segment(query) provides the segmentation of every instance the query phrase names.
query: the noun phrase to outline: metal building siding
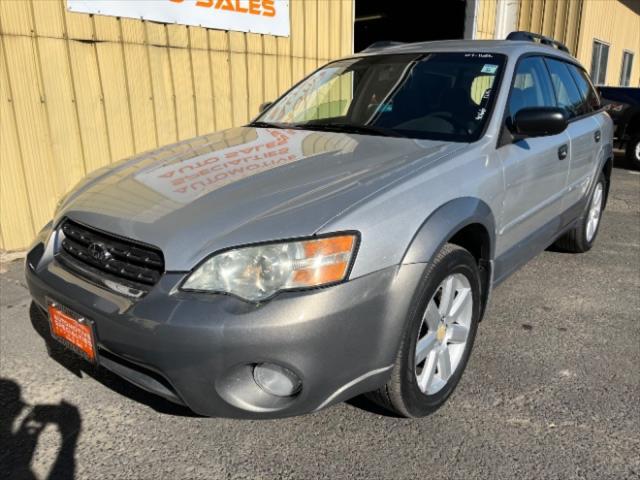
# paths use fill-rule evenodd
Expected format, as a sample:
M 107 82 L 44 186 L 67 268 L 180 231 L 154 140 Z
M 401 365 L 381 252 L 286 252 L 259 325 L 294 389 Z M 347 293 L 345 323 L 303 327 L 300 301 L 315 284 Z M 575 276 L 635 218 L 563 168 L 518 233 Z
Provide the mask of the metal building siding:
M 476 16 L 476 32 L 475 39 L 492 39 L 495 37 L 496 17 L 496 13 L 498 4 L 498 0 L 478 0 Z
M 607 67 L 606 80 L 607 85 L 615 86 L 619 85 L 624 50 L 630 51 L 633 55 L 633 59 L 630 86 L 640 87 L 640 0 L 605 0 L 603 1 L 589 1 L 585 2 L 577 56 L 586 68 L 590 70 L 594 38 L 610 45 Z
M 591 68 L 591 61 L 594 38 L 607 43 L 610 47 L 606 79 L 606 85 L 618 86 L 622 65 L 623 51 L 627 50 L 634 54 L 631 79 L 631 86 L 640 86 L 640 0 L 522 0 L 520 6 L 518 28 L 550 36 L 565 43 L 587 70 Z
M 520 5 L 518 25 L 519 30 L 529 31 L 546 35 L 564 43 L 574 55 L 577 51 L 580 25 L 583 6 L 583 0 L 522 0 Z
M 9 250 L 27 247 L 37 231 L 51 218 L 57 200 L 81 178 L 92 170 L 137 153 L 198 135 L 245 123 L 257 114 L 260 103 L 273 99 L 307 73 L 328 61 L 352 53 L 354 0 L 290 0 L 291 36 L 287 38 L 231 32 L 67 12 L 65 0 L 0 1 L 0 248 Z

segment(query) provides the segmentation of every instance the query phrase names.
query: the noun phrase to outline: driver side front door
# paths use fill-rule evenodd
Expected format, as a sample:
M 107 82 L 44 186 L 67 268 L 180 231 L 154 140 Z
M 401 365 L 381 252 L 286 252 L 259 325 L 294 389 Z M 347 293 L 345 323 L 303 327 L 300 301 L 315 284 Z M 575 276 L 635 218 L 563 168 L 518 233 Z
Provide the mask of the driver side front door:
M 503 167 L 505 187 L 496 248 L 495 278 L 498 282 L 545 248 L 553 239 L 560 226 L 560 219 L 570 162 L 570 138 L 566 132 L 554 135 L 524 139 L 501 146 L 497 152 Z M 510 93 L 506 118 L 507 126 L 520 109 L 530 107 L 556 107 L 556 102 L 548 72 L 541 57 L 529 56 L 519 60 Z

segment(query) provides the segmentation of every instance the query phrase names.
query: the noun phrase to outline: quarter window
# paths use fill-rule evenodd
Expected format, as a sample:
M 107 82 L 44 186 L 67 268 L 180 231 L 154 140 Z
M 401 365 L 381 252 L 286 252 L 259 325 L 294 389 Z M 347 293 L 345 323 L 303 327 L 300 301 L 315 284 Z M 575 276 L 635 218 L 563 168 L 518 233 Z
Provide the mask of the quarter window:
M 623 57 L 621 70 L 620 81 L 620 86 L 628 87 L 630 85 L 630 81 L 632 69 L 633 61 L 633 53 L 627 51 L 623 51 Z
M 563 109 L 569 118 L 581 115 L 590 111 L 591 109 L 583 99 L 570 73 L 567 65 L 561 61 L 547 58 L 545 60 L 548 66 L 557 101 L 557 106 Z
M 524 108 L 535 107 L 550 107 L 555 106 L 555 102 L 552 88 L 547 71 L 541 58 L 539 57 L 526 57 L 518 63 L 510 96 L 508 110 L 511 120 L 518 111 Z
M 609 51 L 609 46 L 602 42 L 595 40 L 594 39 L 592 55 L 591 72 L 590 71 L 591 77 L 596 85 L 603 85 L 606 81 L 606 75 Z

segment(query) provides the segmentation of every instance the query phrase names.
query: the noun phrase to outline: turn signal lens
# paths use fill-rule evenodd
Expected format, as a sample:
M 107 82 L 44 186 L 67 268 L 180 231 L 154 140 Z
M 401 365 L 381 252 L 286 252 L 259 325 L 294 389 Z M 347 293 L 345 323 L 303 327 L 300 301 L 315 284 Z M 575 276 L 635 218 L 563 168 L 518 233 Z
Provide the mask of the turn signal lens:
M 303 242 L 305 258 L 299 261 L 291 282 L 291 286 L 316 286 L 343 280 L 347 273 L 350 263 L 351 256 L 355 243 L 355 237 L 350 235 Z
M 269 297 L 282 290 L 308 288 L 339 282 L 345 279 L 352 261 L 357 242 L 357 235 L 347 234 L 315 239 L 264 245 L 235 249 L 215 255 L 207 260 L 190 275 L 182 286 L 182 290 L 230 293 L 251 301 L 259 301 Z

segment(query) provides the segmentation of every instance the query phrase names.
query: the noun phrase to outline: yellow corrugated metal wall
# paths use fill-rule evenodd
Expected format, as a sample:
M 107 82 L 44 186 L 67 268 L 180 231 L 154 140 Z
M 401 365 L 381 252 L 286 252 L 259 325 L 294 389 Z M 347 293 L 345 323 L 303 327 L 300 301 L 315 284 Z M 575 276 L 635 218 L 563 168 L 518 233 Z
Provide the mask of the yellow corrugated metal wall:
M 257 114 L 260 103 L 274 98 L 303 76 L 329 60 L 350 54 L 353 47 L 353 0 L 290 0 L 291 36 L 283 37 L 233 32 L 66 12 L 65 0 L 0 0 L 0 248 L 9 250 L 25 248 L 36 233 L 51 217 L 57 200 L 88 172 L 136 153 L 206 133 L 245 123 Z
M 495 35 L 496 13 L 498 0 L 478 0 L 478 3 L 476 13 L 476 26 L 475 39 L 493 39 Z
M 585 68 L 590 69 L 594 38 L 600 40 L 610 45 L 606 82 L 607 85 L 619 86 L 623 52 L 625 50 L 632 52 L 634 56 L 632 67 L 631 86 L 640 86 L 640 0 L 521 0 L 518 25 L 520 30 L 525 30 L 543 34 L 564 42 Z
M 640 0 L 606 0 L 594 1 L 585 1 L 577 56 L 586 68 L 590 69 L 594 38 L 610 45 L 607 67 L 606 84 L 614 86 L 619 85 L 624 50 L 630 51 L 633 55 L 633 59 L 630 86 L 640 87 Z
M 583 5 L 583 0 L 521 0 L 518 23 L 518 29 L 542 34 L 553 38 L 565 44 L 574 56 L 577 50 Z

